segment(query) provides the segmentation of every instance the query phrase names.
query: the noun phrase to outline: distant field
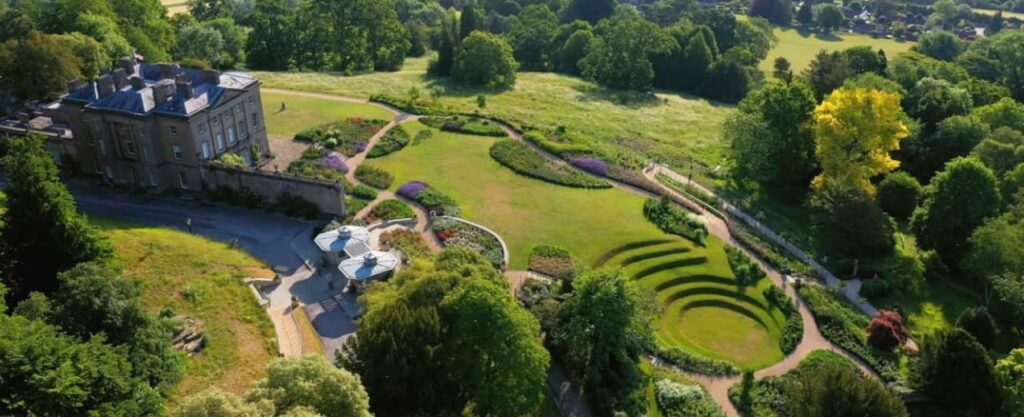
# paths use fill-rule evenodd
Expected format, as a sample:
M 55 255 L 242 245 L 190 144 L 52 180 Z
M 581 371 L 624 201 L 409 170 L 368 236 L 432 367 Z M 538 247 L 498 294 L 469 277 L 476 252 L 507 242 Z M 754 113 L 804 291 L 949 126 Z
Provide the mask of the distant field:
M 325 99 L 279 94 L 264 91 L 261 94 L 268 131 L 272 135 L 291 137 L 302 130 L 323 124 L 351 117 L 357 117 L 390 120 L 395 116 L 391 113 L 379 107 L 370 105 L 329 100 Z M 281 111 L 281 103 L 286 104 L 286 111 Z
M 1015 12 L 1009 11 L 1002 11 L 1003 15 L 1005 19 L 1014 18 L 1024 20 L 1024 13 Z M 991 16 L 992 15 L 996 14 L 997 10 L 985 9 L 978 9 L 976 8 L 972 10 L 977 13 Z
M 161 0 L 161 4 L 168 9 L 168 15 L 173 15 L 181 13 L 188 13 L 188 0 Z
M 790 61 L 794 72 L 798 74 L 808 67 L 814 56 L 821 50 L 840 50 L 855 46 L 867 45 L 875 49 L 883 49 L 890 58 L 897 54 L 908 50 L 913 46 L 913 42 L 896 41 L 892 39 L 874 38 L 865 35 L 855 34 L 839 34 L 827 35 L 802 31 L 796 29 L 776 27 L 774 32 L 779 41 L 769 53 L 766 59 L 760 64 L 760 68 L 767 74 L 772 74 L 775 58 L 784 57 Z
M 443 103 L 459 111 L 470 112 L 476 110 L 476 96 L 482 93 L 487 97 L 487 112 L 516 122 L 551 128 L 564 124 L 569 130 L 592 137 L 605 146 L 642 152 L 683 167 L 689 155 L 713 166 L 722 160 L 724 149 L 720 136 L 720 126 L 733 107 L 691 96 L 669 93 L 644 98 L 634 97 L 622 104 L 622 98 L 631 94 L 603 88 L 578 78 L 551 73 L 519 73 L 516 87 L 507 91 L 494 91 L 457 85 L 446 80 L 426 76 L 427 58 L 408 59 L 401 71 L 348 76 L 332 73 L 283 73 L 255 72 L 267 88 L 278 88 L 367 97 L 380 92 L 406 98 L 412 87 L 416 87 L 422 97 L 426 97 L 431 86 L 440 86 L 444 88 Z

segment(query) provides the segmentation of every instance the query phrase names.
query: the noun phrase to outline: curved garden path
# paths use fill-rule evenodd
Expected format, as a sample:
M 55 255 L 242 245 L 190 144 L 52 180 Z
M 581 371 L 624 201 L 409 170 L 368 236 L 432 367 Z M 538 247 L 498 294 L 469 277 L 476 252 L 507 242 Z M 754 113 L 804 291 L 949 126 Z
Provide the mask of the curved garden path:
M 876 375 L 861 360 L 828 340 L 821 334 L 811 313 L 792 286 L 787 284 L 779 272 L 759 260 L 771 280 L 795 300 L 804 325 L 803 337 L 797 347 L 780 362 L 755 372 L 757 378 L 781 375 L 795 368 L 804 357 L 814 350 L 828 350 L 836 352 L 850 359 L 867 375 Z M 346 177 L 354 184 L 362 184 L 354 177 L 355 170 L 365 159 L 366 155 L 390 129 L 409 121 L 418 120 L 421 116 L 410 114 L 392 106 L 364 99 L 326 94 L 274 89 L 264 89 L 269 92 L 378 106 L 392 112 L 397 116 L 371 138 L 365 150 L 346 161 L 350 169 Z M 689 196 L 681 194 L 657 181 L 656 174 L 664 171 L 663 167 L 656 165 L 644 170 L 644 175 L 665 194 L 692 204 L 687 209 L 696 209 L 708 222 L 709 232 L 726 242 L 744 251 L 754 259 L 759 259 L 733 239 L 725 220 L 716 215 Z M 688 371 L 663 363 L 657 358 L 651 357 L 652 361 L 675 369 L 704 386 L 723 408 L 728 416 L 739 416 L 738 411 L 728 397 L 728 388 L 740 381 L 740 376 L 725 377 L 713 376 Z M 378 197 L 358 214 L 365 214 L 376 204 L 388 198 L 397 198 L 410 205 L 417 214 L 416 230 L 421 233 L 432 251 L 439 251 L 442 245 L 430 231 L 430 218 L 425 209 L 417 203 L 383 189 L 378 193 Z M 494 120 L 511 138 L 524 144 L 547 159 L 563 166 L 566 161 L 523 138 L 521 133 L 503 122 Z M 608 178 L 603 178 L 617 188 L 648 198 L 657 198 L 658 194 Z M 797 257 L 811 264 L 813 269 L 828 272 L 825 268 L 805 254 Z M 833 286 L 842 284 L 833 274 L 822 274 L 826 279 L 826 285 Z M 505 274 L 511 278 L 520 278 L 524 271 L 509 271 Z M 760 231 L 773 232 L 758 222 Z M 715 195 L 710 190 L 702 189 L 710 194 Z

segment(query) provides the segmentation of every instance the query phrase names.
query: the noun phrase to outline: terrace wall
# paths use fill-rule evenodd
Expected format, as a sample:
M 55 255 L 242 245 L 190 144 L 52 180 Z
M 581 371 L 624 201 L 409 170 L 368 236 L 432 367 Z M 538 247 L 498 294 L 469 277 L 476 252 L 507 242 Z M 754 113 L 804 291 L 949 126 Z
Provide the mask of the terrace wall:
M 204 164 L 202 168 L 203 172 L 203 180 L 208 189 L 226 187 L 235 191 L 247 190 L 260 196 L 268 203 L 275 203 L 277 198 L 286 193 L 305 199 L 317 205 L 321 212 L 337 216 L 344 216 L 346 212 L 344 201 L 344 185 L 340 183 L 313 179 L 285 173 L 264 172 L 254 168 L 231 166 L 214 162 Z

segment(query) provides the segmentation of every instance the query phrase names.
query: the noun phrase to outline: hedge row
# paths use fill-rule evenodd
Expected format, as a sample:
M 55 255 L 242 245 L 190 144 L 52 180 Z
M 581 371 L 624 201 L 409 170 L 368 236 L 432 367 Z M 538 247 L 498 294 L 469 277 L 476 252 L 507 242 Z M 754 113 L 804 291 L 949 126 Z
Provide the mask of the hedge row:
M 740 370 L 730 362 L 702 357 L 691 354 L 677 347 L 666 347 L 658 345 L 656 348 L 655 356 L 684 370 L 714 376 L 733 376 L 739 374 Z
M 394 180 L 394 178 L 391 174 L 384 170 L 364 163 L 358 166 L 355 173 L 355 177 L 361 182 L 379 189 L 386 189 L 390 187 Z
M 436 116 L 420 118 L 420 121 L 429 126 L 445 131 L 462 133 L 476 135 L 498 137 L 503 137 L 507 136 L 506 131 L 496 124 L 486 119 L 454 115 L 456 116 L 440 117 Z
M 649 199 L 644 203 L 643 211 L 646 218 L 666 233 L 675 234 L 684 237 L 702 245 L 708 235 L 707 225 L 702 218 L 682 210 L 668 199 L 664 197 L 660 199 Z
M 571 167 L 555 164 L 535 152 L 526 145 L 512 140 L 496 142 L 490 149 L 490 155 L 501 164 L 522 175 L 560 185 L 579 188 L 610 188 L 611 186 L 608 182 L 595 178 Z
M 367 155 L 368 158 L 376 158 L 384 156 L 402 149 L 410 143 L 410 138 L 407 132 L 398 126 L 389 130 L 380 141 L 371 149 Z

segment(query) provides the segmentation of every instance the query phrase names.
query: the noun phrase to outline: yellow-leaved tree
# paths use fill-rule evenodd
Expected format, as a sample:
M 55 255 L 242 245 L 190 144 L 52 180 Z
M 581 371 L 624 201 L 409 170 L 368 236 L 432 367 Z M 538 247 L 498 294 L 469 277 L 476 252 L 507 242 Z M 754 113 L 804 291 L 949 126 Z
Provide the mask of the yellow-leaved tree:
M 814 181 L 812 185 L 816 190 L 824 186 L 826 182 L 834 182 L 858 189 L 874 196 L 874 186 L 870 181 L 872 177 L 892 171 L 899 166 L 899 161 L 893 159 L 889 153 L 899 149 L 900 140 L 908 136 L 908 130 L 898 94 L 863 88 L 849 89 L 842 88 L 834 91 L 813 111 L 813 129 L 816 145 L 815 150 L 822 172 Z

